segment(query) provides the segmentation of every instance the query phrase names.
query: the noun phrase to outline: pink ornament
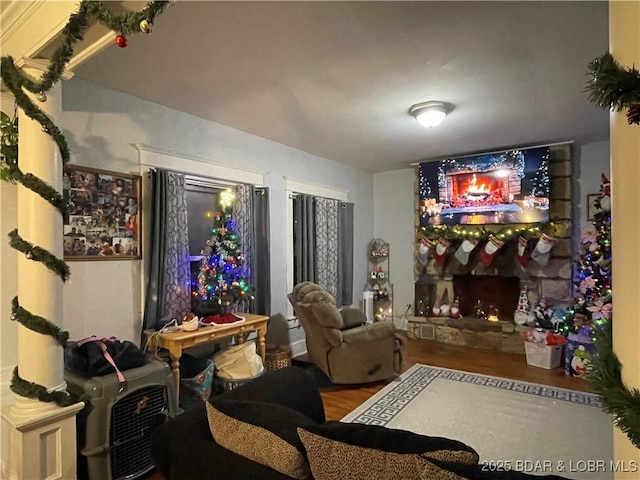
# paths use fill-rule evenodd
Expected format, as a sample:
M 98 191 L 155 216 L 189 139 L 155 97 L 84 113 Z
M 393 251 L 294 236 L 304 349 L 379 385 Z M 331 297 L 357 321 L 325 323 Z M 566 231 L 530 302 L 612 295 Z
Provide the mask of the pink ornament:
M 586 308 L 592 313 L 592 318 L 595 320 L 602 318 L 608 320 L 611 318 L 612 308 L 611 302 L 606 304 L 601 300 L 597 300 L 594 305 Z

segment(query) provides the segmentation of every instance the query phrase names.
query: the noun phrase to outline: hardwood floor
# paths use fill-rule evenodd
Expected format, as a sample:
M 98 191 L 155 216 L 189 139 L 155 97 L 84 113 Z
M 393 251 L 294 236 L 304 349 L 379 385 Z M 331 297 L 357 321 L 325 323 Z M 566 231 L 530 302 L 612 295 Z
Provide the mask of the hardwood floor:
M 404 372 L 416 363 L 495 376 L 581 391 L 590 391 L 585 380 L 565 375 L 563 369 L 548 370 L 528 365 L 524 355 L 510 354 L 488 350 L 456 346 L 428 340 L 415 340 L 406 338 L 402 370 Z M 389 381 L 365 385 L 323 388 L 321 392 L 327 420 L 339 420 L 383 388 Z

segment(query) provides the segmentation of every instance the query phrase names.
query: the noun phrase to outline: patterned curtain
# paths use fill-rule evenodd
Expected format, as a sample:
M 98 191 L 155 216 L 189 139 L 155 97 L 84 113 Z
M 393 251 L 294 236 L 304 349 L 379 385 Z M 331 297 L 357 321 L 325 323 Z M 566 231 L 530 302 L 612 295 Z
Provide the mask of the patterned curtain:
M 340 203 L 338 200 L 316 197 L 315 204 L 316 276 L 317 283 L 321 285 L 329 292 L 333 295 L 337 297 L 338 289 L 338 210 Z
M 180 318 L 191 310 L 187 214 L 185 179 L 184 175 L 174 172 L 159 169 L 150 172 L 151 184 L 151 199 L 150 252 L 146 255 L 149 275 L 146 292 L 143 330 L 153 328 L 169 321 L 174 318 Z M 145 340 L 143 333 L 141 343 Z
M 248 276 L 249 284 L 255 288 L 255 300 L 250 304 L 248 309 L 244 306 L 240 306 L 238 310 L 268 315 L 270 314 L 270 257 L 269 240 L 268 189 L 255 187 L 250 185 L 241 184 L 236 187 L 236 201 L 234 202 L 232 215 L 236 222 L 236 227 L 241 245 L 241 250 L 248 268 Z

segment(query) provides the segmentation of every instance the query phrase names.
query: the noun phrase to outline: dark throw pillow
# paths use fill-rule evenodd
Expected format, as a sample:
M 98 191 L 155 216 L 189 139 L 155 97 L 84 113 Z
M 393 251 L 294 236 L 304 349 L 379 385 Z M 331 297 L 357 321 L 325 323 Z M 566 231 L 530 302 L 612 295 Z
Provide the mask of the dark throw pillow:
M 214 400 L 206 404 L 209 427 L 215 441 L 221 446 L 241 456 L 271 468 L 292 478 L 302 480 L 311 477 L 309 465 L 306 459 L 304 446 L 297 433 L 297 426 L 306 428 L 318 425 L 315 421 L 295 410 L 273 403 L 250 401 Z

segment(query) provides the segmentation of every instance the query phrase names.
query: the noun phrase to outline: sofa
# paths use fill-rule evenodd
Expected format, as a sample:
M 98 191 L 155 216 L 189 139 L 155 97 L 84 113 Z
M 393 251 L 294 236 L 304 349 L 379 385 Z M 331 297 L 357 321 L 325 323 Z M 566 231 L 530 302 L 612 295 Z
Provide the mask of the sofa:
M 158 471 L 168 479 L 222 479 L 226 480 L 312 478 L 318 479 L 381 478 L 489 479 L 562 478 L 555 476 L 532 476 L 518 472 L 484 471 L 473 448 L 455 440 L 416 434 L 384 427 L 326 421 L 322 401 L 314 380 L 304 369 L 293 366 L 271 372 L 211 399 L 209 404 L 201 404 L 166 422 L 155 430 L 151 443 L 151 455 Z M 274 450 L 283 439 L 288 443 L 288 453 Z M 393 468 L 392 473 L 384 473 L 385 468 Z M 383 456 L 381 463 L 376 460 L 378 455 Z M 228 439 L 236 435 L 235 443 Z M 301 465 L 291 467 L 297 460 Z M 282 468 L 283 460 L 288 463 Z
M 335 384 L 357 384 L 374 382 L 391 378 L 400 372 L 402 363 L 402 338 L 391 321 L 385 321 L 368 324 L 364 313 L 360 310 L 351 308 L 338 309 L 334 297 L 321 286 L 312 282 L 303 282 L 295 286 L 288 297 L 304 329 L 306 346 L 310 360 Z

